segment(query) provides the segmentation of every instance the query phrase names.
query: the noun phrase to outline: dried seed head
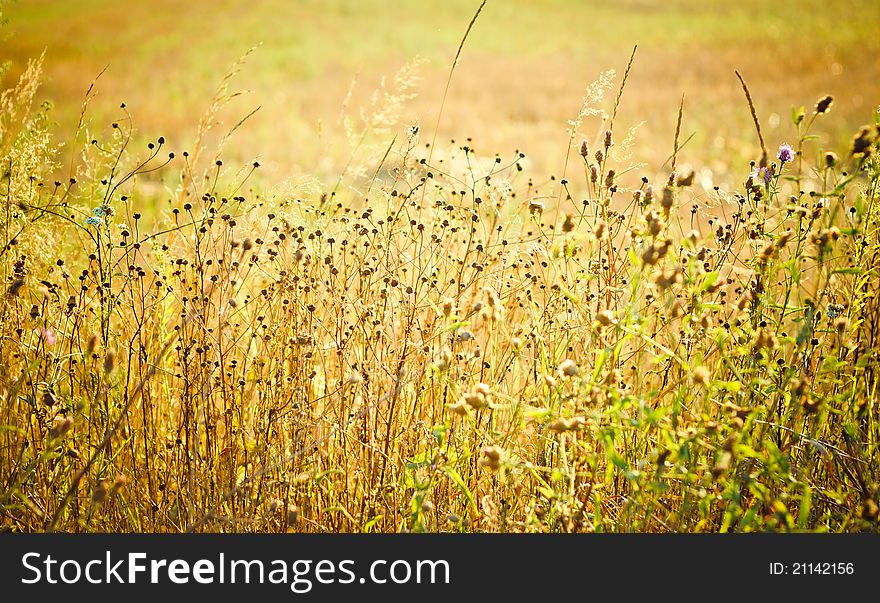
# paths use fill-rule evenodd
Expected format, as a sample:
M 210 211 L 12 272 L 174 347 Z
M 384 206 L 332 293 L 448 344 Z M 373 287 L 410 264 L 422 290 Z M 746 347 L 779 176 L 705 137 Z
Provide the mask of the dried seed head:
M 773 243 L 768 243 L 761 251 L 758 256 L 758 262 L 765 265 L 768 261 L 776 256 L 778 251 L 778 247 Z
M 110 490 L 111 484 L 108 479 L 99 479 L 93 491 L 91 501 L 93 505 L 99 505 L 105 501 Z
M 801 404 L 803 409 L 806 414 L 812 414 L 818 411 L 821 405 L 821 398 L 815 398 L 808 394 L 802 399 Z
M 734 452 L 736 446 L 739 441 L 739 435 L 736 433 L 730 433 L 722 444 L 722 450 L 730 452 Z
M 566 359 L 559 365 L 558 369 L 561 374 L 567 377 L 575 377 L 580 374 L 580 370 L 577 365 L 572 359 Z
M 674 191 L 672 187 L 666 186 L 663 190 L 663 195 L 661 201 L 661 206 L 664 212 L 664 216 L 668 219 L 669 215 L 674 203 Z
M 452 352 L 448 349 L 443 349 L 435 362 L 435 366 L 442 372 L 447 370 L 451 364 L 452 358 Z
M 569 431 L 573 429 L 573 422 L 569 419 L 560 417 L 550 422 L 547 426 L 549 430 L 560 433 Z
M 866 125 L 861 127 L 859 131 L 854 136 L 851 145 L 851 155 L 861 155 L 867 158 L 871 153 L 871 148 L 873 140 L 872 128 Z
M 481 464 L 489 468 L 494 471 L 499 469 L 501 465 L 502 450 L 498 447 L 493 445 L 491 446 L 482 447 L 481 454 L 482 452 Z
M 828 112 L 833 102 L 832 96 L 826 95 L 818 100 L 815 106 L 815 112 L 818 114 L 823 114 Z
M 711 382 L 711 374 L 708 368 L 704 366 L 697 366 L 693 371 L 693 377 L 694 383 L 706 386 Z
M 292 504 L 288 504 L 286 511 L 286 521 L 287 525 L 293 525 L 297 524 L 298 520 L 298 507 Z
M 571 215 L 567 214 L 563 223 L 562 228 L 563 232 L 566 233 L 573 231 L 575 226 L 574 221 Z
M 606 175 L 605 182 L 605 186 L 610 189 L 614 186 L 615 179 L 616 173 L 614 169 L 609 169 Z
M 648 227 L 648 231 L 651 236 L 654 237 L 658 236 L 664 227 L 664 220 L 652 209 L 644 216 Z
M 25 279 L 20 277 L 15 279 L 10 285 L 7 291 L 7 295 L 10 297 L 15 297 L 21 290 L 25 283 Z
M 534 215 L 538 215 L 543 213 L 545 207 L 543 203 L 539 201 L 534 200 L 530 202 L 528 207 L 530 214 Z
M 793 379 L 790 383 L 791 394 L 793 401 L 799 401 L 806 395 L 807 391 L 807 381 L 800 379 Z
M 678 283 L 683 282 L 684 278 L 683 270 L 679 267 L 674 268 L 676 269 L 664 269 L 654 276 L 654 283 L 662 290 L 666 290 Z
M 640 206 L 643 204 L 643 192 L 641 189 L 637 189 L 633 194 L 633 201 L 635 205 Z
M 728 451 L 723 451 L 716 462 L 711 471 L 713 478 L 717 479 L 724 475 L 729 470 L 733 457 L 732 453 Z
M 613 325 L 615 322 L 615 317 L 614 313 L 610 310 L 602 310 L 596 314 L 596 320 L 600 326 L 605 327 Z
M 608 372 L 606 376 L 604 381 L 605 385 L 612 387 L 617 387 L 621 383 L 622 379 L 622 374 L 616 367 Z
M 581 141 L 580 150 L 580 154 L 583 158 L 587 158 L 587 157 L 589 153 L 589 149 L 588 144 L 586 139 L 585 139 Z
M 755 340 L 755 346 L 758 348 L 763 348 L 771 350 L 776 350 L 779 346 L 779 342 L 775 335 L 765 329 L 761 329 L 758 333 Z
M 790 230 L 786 230 L 783 234 L 779 236 L 775 242 L 776 249 L 781 249 L 785 247 L 792 238 L 794 233 Z
M 824 155 L 824 160 L 826 167 L 831 168 L 837 164 L 839 160 L 837 154 L 833 152 L 826 152 Z
M 695 178 L 695 172 L 690 169 L 689 173 L 683 176 L 678 176 L 676 180 L 676 186 L 681 187 L 688 187 L 692 186 Z
M 94 332 L 89 338 L 87 345 L 86 351 L 89 356 L 95 352 L 98 347 L 100 343 L 100 336 Z
M 816 233 L 811 233 L 810 237 L 810 241 L 818 248 L 820 252 L 825 252 L 830 248 L 832 244 L 838 240 L 841 234 L 840 230 L 836 226 L 827 229 L 823 229 Z
M 673 304 L 670 310 L 670 314 L 672 318 L 679 318 L 685 314 L 685 311 L 680 301 L 676 299 Z
M 486 395 L 479 391 L 465 393 L 462 400 L 469 406 L 475 410 L 479 410 L 488 406 L 488 400 Z
M 116 356 L 114 350 L 108 350 L 105 355 L 104 359 L 103 366 L 104 373 L 108 375 L 112 373 L 115 369 L 116 365 Z
M 110 489 L 110 494 L 115 494 L 121 490 L 128 482 L 128 478 L 123 474 L 119 474 L 114 481 Z
M 57 416 L 53 421 L 53 423 L 49 431 L 50 438 L 55 439 L 60 438 L 67 434 L 73 426 L 74 422 L 73 418 L 68 416 Z
M 667 239 L 661 242 L 656 242 L 645 249 L 641 257 L 644 263 L 651 266 L 656 264 L 665 257 L 671 245 L 671 240 Z
M 703 329 L 708 329 L 713 326 L 713 321 L 711 317 L 708 313 L 704 313 L 700 318 L 699 323 L 698 321 L 699 326 Z
M 460 401 L 447 406 L 448 410 L 454 414 L 461 416 L 467 416 L 469 406 L 462 399 Z
M 829 318 L 833 319 L 837 317 L 841 314 L 846 310 L 846 306 L 839 304 L 832 303 L 827 305 L 826 310 L 826 314 Z
M 497 292 L 493 288 L 487 287 L 483 291 L 487 301 L 487 307 L 486 316 L 493 320 L 500 320 L 503 318 L 505 311 Z

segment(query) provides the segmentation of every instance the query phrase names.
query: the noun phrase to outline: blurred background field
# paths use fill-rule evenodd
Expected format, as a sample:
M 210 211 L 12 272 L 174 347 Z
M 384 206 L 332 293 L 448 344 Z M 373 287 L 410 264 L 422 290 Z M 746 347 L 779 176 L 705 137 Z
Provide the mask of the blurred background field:
M 792 104 L 811 106 L 820 95 L 831 94 L 837 99 L 821 129 L 842 138 L 821 143 L 842 146 L 880 99 L 880 3 L 870 0 L 848 2 L 807 0 L 796 3 L 623 0 L 592 2 L 554 0 L 489 2 L 468 40 L 445 107 L 437 144 L 471 137 L 478 153 L 510 155 L 517 148 L 528 154 L 527 167 L 542 176 L 560 173 L 567 142 L 566 122 L 577 113 L 585 87 L 610 67 L 621 75 L 634 43 L 639 50 L 620 109 L 620 123 L 625 129 L 641 122 L 633 159 L 656 169 L 670 156 L 680 94 L 687 94 L 682 138 L 692 135 L 681 160 L 702 170 L 702 185 L 739 183 L 757 149 L 748 109 L 733 71 L 738 68 L 749 82 L 770 148 L 795 138 L 789 115 Z M 106 65 L 89 112 L 91 136 L 121 117 L 119 102 L 125 102 L 143 138 L 167 137 L 171 149 L 186 150 L 213 91 L 231 64 L 252 46 L 260 45 L 233 82 L 233 88 L 253 91 L 232 103 L 225 115 L 229 125 L 259 106 L 223 155 L 242 162 L 258 158 L 273 179 L 313 175 L 330 182 L 352 156 L 339 116 L 370 113 L 371 95 L 406 63 L 422 57 L 415 97 L 391 116 L 388 137 L 413 123 L 422 125 L 421 143 L 430 140 L 451 59 L 477 4 L 475 0 L 420 1 L 152 0 L 135 4 L 102 0 L 29 0 L 13 2 L 6 11 L 12 36 L 3 43 L 3 55 L 14 62 L 9 82 L 28 58 L 46 52 L 46 79 L 41 95 L 55 103 L 54 117 L 63 134 L 73 131 L 87 86 Z M 743 160 L 743 173 L 732 174 L 731 151 Z

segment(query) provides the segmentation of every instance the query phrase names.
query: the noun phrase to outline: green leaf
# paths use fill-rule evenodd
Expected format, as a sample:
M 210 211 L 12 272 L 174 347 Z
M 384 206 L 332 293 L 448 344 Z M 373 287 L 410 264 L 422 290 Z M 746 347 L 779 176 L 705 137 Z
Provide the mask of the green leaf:
M 592 382 L 596 383 L 606 360 L 608 355 L 608 350 L 606 347 L 599 351 L 592 377 Z
M 460 474 L 453 468 L 448 466 L 444 466 L 444 472 L 455 482 L 466 497 L 473 512 L 477 514 L 477 509 L 473 495 L 466 485 Z
M 411 457 L 405 465 L 407 469 L 415 469 L 433 464 L 433 455 L 430 450 L 426 450 Z
M 742 387 L 741 382 L 737 381 L 716 381 L 715 385 L 721 389 L 723 389 L 732 393 L 736 393 L 740 391 Z
M 806 528 L 808 524 L 811 507 L 811 487 L 804 485 L 804 492 L 801 498 L 801 503 L 799 509 L 797 521 L 797 526 L 802 529 Z
M 364 532 L 367 533 L 371 532 L 372 528 L 385 516 L 383 515 L 378 515 L 370 520 L 366 523 L 363 529 Z
M 714 271 L 712 272 L 706 273 L 700 286 L 699 293 L 705 291 L 714 285 L 717 281 L 719 277 L 719 272 Z

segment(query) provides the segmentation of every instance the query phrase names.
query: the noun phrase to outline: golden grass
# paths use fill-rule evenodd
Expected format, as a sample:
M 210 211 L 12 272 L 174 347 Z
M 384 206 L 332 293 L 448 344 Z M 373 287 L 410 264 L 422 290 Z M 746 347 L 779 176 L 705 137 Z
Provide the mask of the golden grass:
M 54 146 L 49 109 L 35 105 L 38 62 L 1 101 L 6 176 L 0 182 L 0 271 L 4 284 L 0 326 L 0 527 L 17 531 L 844 531 L 878 529 L 877 271 L 880 267 L 880 114 L 864 111 L 862 130 L 837 131 L 834 120 L 846 102 L 808 104 L 803 118 L 786 130 L 794 158 L 771 127 L 764 135 L 771 155 L 767 166 L 741 164 L 736 150 L 725 148 L 731 186 L 719 186 L 688 169 L 688 97 L 682 114 L 677 92 L 662 146 L 627 136 L 646 91 L 636 85 L 639 71 L 655 64 L 637 54 L 625 91 L 621 85 L 625 63 L 595 83 L 579 108 L 583 82 L 569 100 L 552 147 L 568 161 L 565 178 L 538 179 L 520 151 L 488 154 L 467 139 L 425 148 L 425 134 L 399 118 L 417 76 L 410 68 L 389 79 L 369 111 L 343 128 L 359 152 L 335 156 L 336 180 L 296 178 L 274 188 L 257 179 L 264 167 L 214 152 L 236 121 L 218 124 L 234 97 L 228 77 L 210 100 L 200 142 L 185 155 L 157 137 L 142 145 L 126 105 L 109 128 L 91 133 L 65 156 Z M 737 103 L 718 97 L 713 107 L 751 119 L 738 81 L 732 77 Z M 477 113 L 483 104 L 457 69 L 449 98 L 464 93 Z M 848 142 L 833 155 L 810 135 L 823 127 Z M 742 66 L 759 114 L 761 79 Z M 753 132 L 719 120 L 746 141 L 758 159 Z M 461 126 L 451 99 L 440 128 Z M 609 119 L 619 97 L 621 106 L 612 132 Z

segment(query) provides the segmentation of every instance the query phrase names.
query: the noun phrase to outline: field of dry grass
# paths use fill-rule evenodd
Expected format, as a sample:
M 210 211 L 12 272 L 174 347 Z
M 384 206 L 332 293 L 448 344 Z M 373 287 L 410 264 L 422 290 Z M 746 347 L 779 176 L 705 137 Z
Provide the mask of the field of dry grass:
M 621 132 L 641 123 L 633 158 L 659 166 L 670 154 L 679 100 L 687 94 L 684 135 L 693 135 L 683 159 L 694 166 L 708 168 L 707 181 L 732 185 L 755 147 L 750 118 L 733 71 L 738 68 L 748 80 L 767 133 L 777 144 L 790 138 L 790 106 L 808 105 L 824 93 L 837 97 L 835 111 L 820 128 L 824 144 L 841 148 L 880 96 L 880 44 L 876 35 L 880 7 L 871 1 L 835 2 L 808 0 L 793 10 L 784 5 L 751 0 L 734 3 L 702 2 L 697 0 L 588 2 L 541 0 L 496 3 L 476 26 L 449 94 L 439 140 L 473 138 L 476 149 L 486 155 L 524 150 L 537 175 L 559 174 L 565 150 L 565 126 L 578 109 L 585 87 L 607 69 L 622 70 L 635 42 L 641 46 L 621 109 Z M 456 0 L 444 3 L 363 1 L 303 2 L 226 0 L 222 2 L 155 0 L 133 6 L 98 0 L 73 3 L 46 0 L 15 3 L 8 16 L 15 35 L 5 45 L 5 53 L 21 70 L 25 60 L 47 50 L 46 79 L 40 94 L 57 102 L 53 116 L 67 133 L 75 127 L 81 99 L 93 78 L 105 67 L 89 116 L 96 132 L 119 118 L 118 104 L 126 101 L 142 141 L 163 134 L 178 151 L 189 147 L 212 92 L 230 64 L 251 47 L 260 44 L 234 85 L 253 92 L 234 103 L 225 118 L 231 123 L 257 106 L 261 108 L 227 152 L 229 158 L 247 162 L 257 157 L 275 178 L 318 176 L 331 181 L 349 159 L 352 149 L 338 120 L 343 109 L 356 121 L 380 84 L 417 55 L 424 59 L 414 97 L 393 118 L 400 125 L 419 123 L 430 131 L 440 103 L 448 64 L 458 42 L 462 23 L 474 11 L 471 0 Z
M 14 35 L 4 44 L 13 59 L 0 100 L 0 279 L 0 529 L 14 531 L 565 531 L 876 531 L 880 512 L 880 401 L 877 393 L 880 247 L 880 121 L 875 3 L 724 6 L 684 1 L 663 3 L 489 2 L 472 25 L 454 71 L 449 67 L 477 4 L 451 1 L 430 10 L 422 3 L 252 1 L 188 4 L 172 13 L 170 1 L 131 7 L 92 0 L 81 4 L 41 1 L 5 6 Z M 230 70 L 227 65 L 260 40 L 262 46 Z M 110 58 L 112 64 L 88 93 L 89 84 Z

